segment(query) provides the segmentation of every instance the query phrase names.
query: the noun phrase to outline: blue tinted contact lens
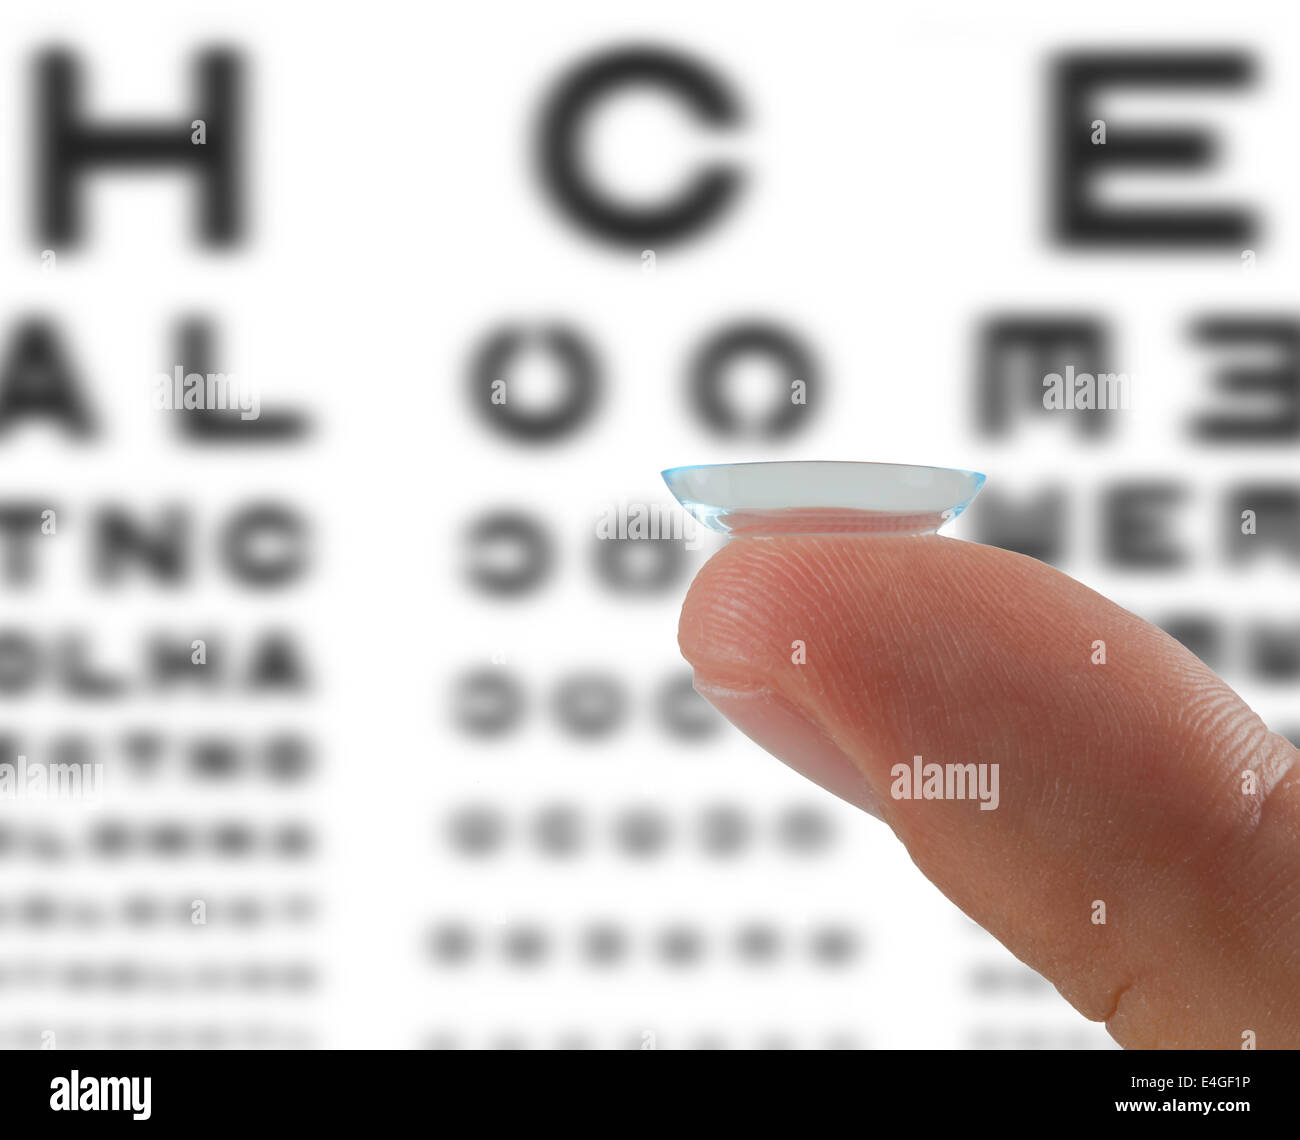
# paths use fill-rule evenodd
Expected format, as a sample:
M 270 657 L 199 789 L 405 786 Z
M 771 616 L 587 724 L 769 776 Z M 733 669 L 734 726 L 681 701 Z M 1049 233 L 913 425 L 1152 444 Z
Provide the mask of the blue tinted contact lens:
M 694 518 L 709 529 L 731 536 L 750 536 L 858 534 L 930 534 L 963 511 L 977 495 L 986 479 L 983 474 L 964 470 L 885 463 L 808 461 L 701 465 L 668 469 L 661 473 L 672 493 Z

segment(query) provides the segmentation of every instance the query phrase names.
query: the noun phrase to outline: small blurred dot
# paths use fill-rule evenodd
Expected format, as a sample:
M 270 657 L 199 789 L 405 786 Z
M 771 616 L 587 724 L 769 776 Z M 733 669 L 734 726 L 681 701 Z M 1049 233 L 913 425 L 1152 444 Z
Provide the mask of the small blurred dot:
M 503 948 L 507 959 L 521 966 L 533 966 L 538 964 L 547 956 L 549 945 L 546 936 L 538 927 L 531 925 L 521 925 L 508 929 L 503 938 Z
M 97 827 L 91 837 L 92 846 L 103 855 L 112 857 L 124 855 L 131 845 L 131 838 L 129 830 L 124 824 L 116 821 L 107 821 Z
M 109 989 L 127 990 L 140 987 L 145 980 L 143 971 L 129 963 L 121 962 L 109 965 L 106 972 L 105 981 Z
M 305 921 L 313 917 L 316 912 L 316 902 L 310 895 L 292 895 L 283 900 L 283 910 L 286 917 L 291 921 L 298 922 Z
M 64 984 L 71 989 L 85 989 L 92 985 L 94 981 L 93 971 L 86 963 L 74 963 L 67 967 L 64 973 Z
M 670 966 L 677 967 L 691 966 L 698 962 L 703 952 L 703 940 L 699 932 L 686 925 L 675 925 L 664 931 L 658 939 L 658 948 L 661 955 Z
M 218 826 L 213 833 L 213 844 L 220 853 L 231 856 L 242 856 L 249 853 L 255 840 L 249 828 L 239 824 L 224 824 Z
M 697 1036 L 694 1040 L 690 1048 L 703 1051 L 717 1051 L 726 1049 L 726 1041 L 722 1036 L 714 1033 L 707 1033 Z
M 67 853 L 65 841 L 52 831 L 45 829 L 40 829 L 30 835 L 28 841 L 31 854 L 40 861 L 52 862 L 57 861 L 65 857 Z
M 772 1033 L 759 1038 L 756 1048 L 766 1051 L 790 1051 L 796 1048 L 794 1040 L 788 1035 L 780 1033 Z
M 123 910 L 126 922 L 131 925 L 145 925 L 156 920 L 157 916 L 157 907 L 151 898 L 146 895 L 134 895 L 124 901 Z
M 496 811 L 486 806 L 472 806 L 459 811 L 450 822 L 450 832 L 453 845 L 467 855 L 482 856 L 494 853 L 502 844 L 505 833 L 504 821 Z
M 192 842 L 192 837 L 184 825 L 177 823 L 164 823 L 153 828 L 146 839 L 155 853 L 161 857 L 176 857 L 188 850 Z
M 442 1031 L 430 1035 L 426 1040 L 426 1049 L 438 1051 L 451 1051 L 459 1048 L 459 1038 L 450 1032 Z
M 629 854 L 639 857 L 648 857 L 657 854 L 665 845 L 668 835 L 668 824 L 661 814 L 648 807 L 627 810 L 617 821 L 615 831 L 617 841 Z
M 594 965 L 601 966 L 611 965 L 622 958 L 627 953 L 627 940 L 621 929 L 612 923 L 601 922 L 591 925 L 582 935 L 582 950 L 585 955 Z
M 541 523 L 522 511 L 502 508 L 476 521 L 465 537 L 465 545 L 471 549 L 466 574 L 472 585 L 487 594 L 498 597 L 517 597 L 533 591 L 543 583 L 551 571 L 554 560 L 553 544 Z
M 237 752 L 232 743 L 227 740 L 211 739 L 196 742 L 191 752 L 191 763 L 194 770 L 201 777 L 212 779 L 228 779 L 237 774 L 239 763 Z
M 828 844 L 831 834 L 828 818 L 820 810 L 804 807 L 797 807 L 785 810 L 778 820 L 778 832 L 786 846 L 803 854 L 822 849 Z
M 269 987 L 272 981 L 271 973 L 266 965 L 258 963 L 248 963 L 240 972 L 239 983 L 242 988 L 257 991 L 263 990 Z
M 92 928 L 100 924 L 101 918 L 100 913 L 93 903 L 79 900 L 69 904 L 70 920 L 74 925 L 85 928 Z
M 458 965 L 466 961 L 473 955 L 475 947 L 475 939 L 472 932 L 466 924 L 458 922 L 446 922 L 435 927 L 430 936 L 430 948 L 433 955 L 442 965 Z
M 138 775 L 152 775 L 159 765 L 162 740 L 156 733 L 143 731 L 131 731 L 122 737 L 122 748 L 126 753 L 130 764 L 137 770 Z
M 554 705 L 556 714 L 561 723 L 580 739 L 593 739 L 606 736 L 619 726 L 624 718 L 627 706 L 627 698 L 620 684 L 610 677 L 595 673 L 585 673 L 568 678 L 561 683 L 555 694 Z
M 856 954 L 858 947 L 856 935 L 850 930 L 841 926 L 826 926 L 815 931 L 810 939 L 812 953 L 815 959 L 825 966 L 840 966 L 846 963 Z
M 589 1036 L 578 1032 L 571 1032 L 560 1035 L 556 1041 L 556 1049 L 564 1051 L 585 1051 L 593 1048 L 593 1042 Z
M 256 924 L 262 917 L 262 907 L 260 901 L 251 897 L 245 897 L 234 900 L 230 907 L 231 920 L 234 924 L 244 926 Z
M 275 780 L 286 782 L 302 778 L 309 771 L 311 764 L 311 748 L 308 742 L 301 737 L 286 734 L 272 739 L 266 747 L 264 762 L 268 775 Z
M 316 972 L 308 963 L 291 963 L 284 969 L 282 980 L 286 988 L 293 991 L 304 991 L 314 988 L 316 981 Z
M 539 812 L 534 827 L 537 841 L 544 853 L 554 856 L 566 856 L 574 854 L 582 845 L 583 831 L 580 812 L 573 806 L 560 804 L 547 807 Z
M 224 1034 L 220 1027 L 209 1025 L 199 1026 L 195 1034 L 195 1047 L 201 1050 L 216 1050 L 223 1047 Z
M 852 1032 L 836 1032 L 827 1037 L 825 1043 L 825 1049 L 837 1051 L 854 1050 L 861 1048 L 858 1038 Z
M 781 948 L 781 938 L 776 928 L 770 924 L 755 922 L 742 926 L 736 936 L 737 951 L 742 958 L 751 963 L 768 964 L 777 956 Z
M 523 686 L 512 674 L 499 669 L 485 669 L 468 674 L 458 683 L 453 701 L 455 719 L 462 729 L 470 735 L 487 738 L 502 735 L 516 727 L 522 718 L 525 705 Z
M 747 817 L 740 809 L 724 805 L 707 808 L 701 818 L 701 839 L 706 852 L 714 856 L 723 857 L 737 853 L 747 845 L 750 835 L 750 827 Z
M 49 896 L 31 896 L 24 901 L 22 913 L 26 924 L 34 926 L 47 926 L 53 923 L 56 913 L 56 904 L 53 898 Z
M 497 1037 L 489 1043 L 488 1049 L 499 1051 L 520 1051 L 528 1048 L 525 1038 L 515 1033 L 506 1033 Z
M 684 574 L 687 565 L 685 545 L 681 540 L 665 537 L 654 539 L 613 538 L 595 541 L 596 568 L 601 579 L 617 594 L 643 596 L 660 595 L 674 589 Z
M 311 850 L 314 845 L 314 835 L 310 828 L 303 824 L 288 824 L 278 829 L 274 841 L 275 849 L 286 857 L 294 858 L 303 856 Z
M 688 673 L 672 677 L 661 687 L 655 702 L 656 716 L 671 735 L 686 741 L 700 741 L 716 735 L 722 727 L 721 719 L 714 709 L 694 690 L 692 676 Z

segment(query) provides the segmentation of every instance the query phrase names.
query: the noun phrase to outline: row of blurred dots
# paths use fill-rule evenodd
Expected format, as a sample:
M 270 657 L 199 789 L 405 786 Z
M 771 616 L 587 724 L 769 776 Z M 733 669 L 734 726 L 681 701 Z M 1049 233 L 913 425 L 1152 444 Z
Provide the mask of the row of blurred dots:
M 1186 572 L 1192 564 L 1193 549 L 1178 539 L 1175 520 L 1187 488 L 1182 485 L 1165 480 L 1102 488 L 1098 550 L 1109 565 L 1122 572 Z M 465 582 L 474 590 L 497 599 L 522 598 L 540 591 L 553 576 L 558 564 L 556 546 L 544 523 L 524 509 L 494 508 L 468 525 L 463 536 Z M 1271 559 L 1291 568 L 1300 563 L 1300 490 L 1291 484 L 1258 482 L 1231 488 L 1212 510 L 1222 542 L 1213 546 L 1233 569 Z M 1069 490 L 1061 483 L 1037 488 L 1030 497 L 1015 498 L 988 491 L 975 521 L 975 539 L 1061 567 L 1077 554 L 1068 541 L 1072 503 Z M 627 597 L 676 597 L 697 559 L 683 537 L 659 532 L 640 537 L 600 536 L 594 519 L 589 542 L 596 580 L 613 593 Z M 1242 512 L 1248 510 L 1258 516 L 1259 533 L 1242 532 Z M 1166 519 L 1162 526 L 1153 521 L 1159 513 Z
M 115 1024 L 105 1025 L 73 1024 L 57 1030 L 31 1022 L 0 1027 L 0 1049 L 50 1049 L 50 1040 L 61 1049 L 310 1049 L 319 1044 L 313 1031 L 300 1027 L 265 1024 L 226 1025 L 204 1024 Z M 777 1030 L 748 1037 L 705 1030 L 682 1034 L 655 1033 L 652 1037 L 639 1030 L 616 1035 L 569 1030 L 538 1037 L 507 1029 L 474 1038 L 452 1030 L 435 1030 L 424 1034 L 419 1046 L 429 1050 L 483 1049 L 497 1051 L 536 1049 L 578 1050 L 599 1049 L 664 1049 L 853 1050 L 869 1048 L 868 1039 L 859 1032 L 845 1030 L 816 1035 L 799 1035 Z M 979 1049 L 1085 1049 L 1114 1047 L 1093 1031 L 998 1024 L 976 1026 L 967 1034 L 967 1045 Z
M 523 597 L 540 590 L 553 575 L 559 562 L 557 545 L 545 521 L 525 508 L 503 506 L 490 508 L 467 524 L 461 536 L 465 555 L 463 574 L 468 585 L 477 591 L 498 599 Z M 602 537 L 597 534 L 598 519 L 593 517 L 590 535 L 591 564 L 597 580 L 615 594 L 632 596 L 667 595 L 682 583 L 691 564 L 691 552 L 681 537 Z M 670 503 L 665 491 L 664 504 Z
M 316 761 L 312 741 L 297 732 L 276 734 L 256 744 L 241 742 L 229 737 L 213 735 L 193 738 L 183 745 L 176 742 L 165 746 L 161 734 L 134 729 L 111 744 L 121 754 L 103 759 L 96 746 L 104 741 L 81 733 L 60 735 L 44 743 L 43 753 L 14 738 L 14 747 L 0 736 L 0 755 L 27 755 L 27 770 L 46 769 L 59 765 L 81 765 L 104 762 L 106 778 L 122 774 L 141 782 L 162 778 L 166 774 L 185 774 L 199 781 L 219 781 L 261 777 L 273 783 L 294 783 L 312 776 Z M 169 761 L 163 757 L 168 747 L 173 750 Z
M 613 1035 L 570 1030 L 538 1037 L 517 1031 L 503 1030 L 479 1037 L 466 1037 L 454 1031 L 439 1029 L 425 1035 L 422 1047 L 432 1051 L 473 1050 L 502 1051 L 531 1050 L 648 1050 L 655 1049 L 710 1050 L 752 1049 L 759 1050 L 856 1050 L 866 1048 L 866 1041 L 860 1034 L 846 1030 L 802 1037 L 778 1030 L 739 1039 L 717 1031 L 706 1030 L 680 1034 L 664 1034 L 635 1030 Z
M 270 896 L 243 894 L 214 898 L 206 891 L 195 890 L 182 895 L 171 896 L 137 893 L 110 900 L 89 896 L 75 897 L 33 892 L 10 898 L 0 897 L 0 926 L 18 925 L 47 930 L 69 927 L 84 930 L 107 926 L 200 928 L 194 925 L 194 902 L 199 899 L 204 903 L 207 928 L 224 926 L 247 927 L 270 924 L 299 925 L 312 923 L 318 915 L 318 901 L 311 895 L 300 893 Z
M 739 854 L 760 838 L 767 838 L 788 852 L 801 855 L 823 854 L 833 846 L 835 835 L 830 817 L 818 808 L 797 804 L 774 812 L 770 821 L 760 822 L 742 807 L 724 804 L 702 807 L 688 825 L 691 835 L 685 840 L 672 812 L 640 804 L 618 811 L 598 828 L 589 821 L 580 807 L 569 804 L 545 805 L 528 819 L 511 821 L 503 811 L 489 804 L 471 804 L 456 810 L 445 821 L 447 843 L 464 857 L 483 858 L 498 855 L 517 837 L 544 855 L 556 858 L 577 855 L 590 846 L 593 831 L 606 832 L 618 853 L 631 858 L 649 858 L 664 854 L 675 841 L 690 842 L 705 854 L 721 857 Z
M 967 1037 L 968 1048 L 985 1050 L 1069 1050 L 1116 1049 L 1114 1042 L 1096 1029 L 1065 1029 L 1034 1026 L 1009 1026 L 1002 1024 L 977 1026 Z
M 466 734 L 483 740 L 503 736 L 521 727 L 530 709 L 525 682 L 513 671 L 503 666 L 471 669 L 453 682 L 452 713 L 455 724 Z M 631 716 L 632 703 L 625 686 L 612 671 L 585 670 L 564 676 L 555 685 L 547 702 L 554 720 L 575 739 L 590 741 L 607 737 L 624 726 Z M 716 712 L 694 691 L 691 674 L 675 670 L 651 695 L 650 715 L 671 736 L 685 743 L 713 737 L 722 727 Z
M 490 334 L 476 351 L 468 370 L 470 403 L 489 427 L 513 441 L 526 445 L 554 443 L 585 427 L 604 401 L 605 370 L 589 338 L 570 325 L 534 327 L 511 325 Z M 774 440 L 785 437 L 805 427 L 814 412 L 823 382 L 815 354 L 796 331 L 768 319 L 746 319 L 723 326 L 708 337 L 687 367 L 687 405 L 700 422 L 719 437 Z M 524 353 L 547 358 L 566 386 L 562 397 L 540 407 L 535 399 L 519 399 L 518 388 L 528 389 L 530 376 L 521 371 L 518 381 L 510 377 Z M 735 382 L 741 365 L 761 365 L 770 399 L 758 399 Z
M 1116 427 L 1113 407 L 1054 409 L 1043 402 L 1043 378 L 1052 374 L 1113 375 L 1122 371 L 1112 363 L 1121 355 L 1107 324 L 1088 313 L 1048 314 L 1026 311 L 995 313 L 982 319 L 971 352 L 971 430 L 984 438 L 1006 438 L 1020 419 L 1066 424 L 1077 437 L 1095 442 L 1106 439 Z M 773 322 L 755 321 L 721 328 L 687 371 L 686 403 L 700 423 L 721 439 L 776 441 L 806 429 L 829 387 L 810 347 L 794 332 Z M 522 445 L 555 444 L 587 426 L 604 400 L 605 372 L 587 338 L 571 327 L 530 328 L 514 324 L 492 334 L 469 367 L 469 392 L 480 419 L 498 434 Z M 1185 420 L 1187 431 L 1199 444 L 1291 444 L 1300 432 L 1294 401 L 1297 389 L 1296 354 L 1300 323 L 1263 313 L 1206 313 L 1193 323 L 1190 337 L 1211 347 L 1246 347 L 1284 357 L 1284 367 L 1257 371 L 1222 371 L 1214 379 L 1230 398 Z M 507 378 L 523 353 L 549 357 L 564 386 L 564 395 L 545 404 L 533 393 L 529 371 Z M 1254 407 L 1243 397 L 1265 387 L 1282 398 L 1271 407 L 1261 402 Z M 765 391 L 739 382 L 757 371 Z
M 213 1024 L 173 1024 L 113 1023 L 101 1025 L 74 1023 L 58 1028 L 27 1022 L 0 1027 L 0 1049 L 201 1049 L 301 1049 L 315 1047 L 316 1039 L 313 1032 L 301 1027 L 259 1023 L 223 1025 Z
M 495 1051 L 528 1050 L 643 1050 L 648 1049 L 788 1051 L 793 1050 L 861 1050 L 870 1048 L 868 1039 L 856 1031 L 839 1031 L 818 1035 L 799 1035 L 780 1030 L 746 1036 L 707 1030 L 681 1034 L 651 1034 L 637 1030 L 618 1035 L 566 1031 L 541 1037 L 507 1029 L 478 1037 L 467 1037 L 450 1030 L 437 1030 L 424 1035 L 423 1048 L 440 1051 L 475 1049 Z M 1029 1026 L 1019 1027 L 979 1025 L 969 1031 L 966 1042 L 968 1048 L 995 1050 L 1067 1050 L 1109 1048 L 1115 1047 L 1094 1032 Z
M 316 844 L 315 832 L 304 823 L 270 824 L 262 828 L 240 821 L 195 825 L 180 821 L 155 823 L 100 820 L 83 833 L 71 837 L 54 828 L 39 824 L 26 825 L 0 824 L 0 859 L 25 857 L 46 861 L 62 860 L 82 853 L 93 859 L 116 859 L 139 855 L 169 858 L 204 856 L 231 859 L 263 857 L 293 860 L 311 856 Z
M 654 931 L 635 932 L 612 921 L 592 922 L 567 935 L 553 935 L 538 923 L 522 922 L 491 932 L 462 921 L 445 920 L 433 926 L 427 942 L 432 959 L 442 967 L 462 967 L 478 956 L 491 954 L 511 966 L 528 968 L 555 961 L 567 943 L 569 954 L 585 964 L 611 969 L 648 955 L 670 967 L 679 968 L 701 965 L 718 952 L 752 965 L 774 964 L 791 953 L 825 968 L 846 966 L 866 952 L 863 933 L 843 923 L 822 923 L 803 933 L 792 933 L 773 921 L 745 921 L 728 934 L 712 933 L 686 922 L 669 923 Z
M 587 922 L 564 934 L 552 934 L 539 924 L 525 921 L 490 930 L 463 920 L 446 919 L 434 924 L 428 933 L 428 950 L 435 962 L 444 967 L 462 967 L 476 958 L 492 956 L 516 967 L 536 967 L 565 953 L 589 965 L 607 968 L 625 965 L 639 957 L 653 956 L 674 968 L 701 964 L 712 955 L 722 953 L 749 965 L 772 965 L 795 956 L 825 967 L 841 967 L 866 954 L 866 936 L 844 922 L 825 922 L 797 932 L 783 922 L 757 919 L 740 922 L 728 931 L 709 931 L 688 922 L 672 922 L 639 931 L 609 920 Z M 1055 991 L 1040 974 L 1017 964 L 985 962 L 974 965 L 965 975 L 968 986 L 982 996 L 1049 1000 Z
M 181 965 L 169 961 L 147 964 L 139 959 L 93 960 L 84 959 L 55 962 L 43 959 L 0 960 L 0 989 L 14 989 L 26 992 L 52 986 L 79 992 L 97 990 L 174 994 L 181 993 L 206 993 L 241 990 L 261 993 L 271 991 L 298 993 L 315 989 L 319 980 L 316 967 L 304 961 L 213 961 Z

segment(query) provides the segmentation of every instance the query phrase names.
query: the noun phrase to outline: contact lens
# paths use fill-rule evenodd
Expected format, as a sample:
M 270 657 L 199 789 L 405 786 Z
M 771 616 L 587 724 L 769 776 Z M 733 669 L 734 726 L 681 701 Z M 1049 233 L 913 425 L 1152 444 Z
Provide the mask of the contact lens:
M 711 530 L 731 536 L 826 535 L 839 534 L 892 535 L 932 533 L 966 509 L 981 489 L 986 477 L 978 472 L 935 467 L 866 462 L 797 461 L 701 465 L 668 469 L 661 473 L 672 494 L 696 520 Z

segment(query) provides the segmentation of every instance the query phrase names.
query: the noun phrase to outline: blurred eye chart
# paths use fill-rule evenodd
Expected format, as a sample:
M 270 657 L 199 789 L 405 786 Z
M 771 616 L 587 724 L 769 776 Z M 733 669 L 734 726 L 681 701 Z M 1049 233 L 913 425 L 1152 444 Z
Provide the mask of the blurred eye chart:
M 671 465 L 788 459 L 877 460 L 983 470 L 989 486 L 951 533 L 1046 560 L 1180 638 L 1292 741 L 1300 738 L 1300 347 L 1299 39 L 1283 5 L 597 3 L 7 4 L 0 19 L 0 773 L 0 1046 L 7 1048 L 1116 1048 L 1111 1039 L 930 886 L 886 827 L 818 789 L 747 741 L 695 694 L 675 640 L 681 599 L 718 540 L 686 525 L 658 475 Z M 1044 375 L 1062 375 L 1061 407 L 1044 402 Z

